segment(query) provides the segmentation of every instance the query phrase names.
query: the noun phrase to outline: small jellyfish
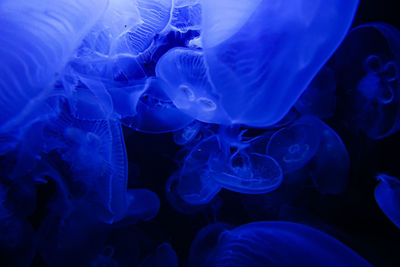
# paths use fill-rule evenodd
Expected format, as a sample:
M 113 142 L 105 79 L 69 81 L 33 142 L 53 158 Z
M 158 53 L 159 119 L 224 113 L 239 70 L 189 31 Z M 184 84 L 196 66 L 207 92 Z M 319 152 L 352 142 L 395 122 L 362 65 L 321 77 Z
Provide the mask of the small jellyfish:
M 379 182 L 375 189 L 375 198 L 377 203 L 386 216 L 400 229 L 400 182 L 397 178 L 383 174 L 378 174 L 377 178 Z
M 350 27 L 358 5 L 358 0 L 341 0 L 325 2 L 314 0 L 286 0 L 272 3 L 268 0 L 247 1 L 209 0 L 201 1 L 202 9 L 202 45 L 209 80 L 213 85 L 213 93 L 218 94 L 218 107 L 225 111 L 230 121 L 251 126 L 262 127 L 268 126 L 280 121 L 290 109 L 321 68 L 332 55 L 341 43 Z
M 246 224 L 232 230 L 227 230 L 221 233 L 218 239 L 218 244 L 216 248 L 203 266 L 313 266 L 371 266 L 368 262 L 351 249 L 336 239 L 328 235 L 313 228 L 299 224 L 286 222 L 274 221 L 260 222 Z
M 336 83 L 333 71 L 328 67 L 324 66 L 317 75 L 301 96 L 297 101 L 295 105 L 296 110 L 303 115 L 313 115 L 321 119 L 332 117 L 334 113 L 336 106 L 336 98 L 335 94 L 336 88 Z
M 400 128 L 400 122 L 399 118 L 400 110 L 399 79 L 399 72 L 400 52 L 399 48 L 400 40 L 400 31 L 391 25 L 383 23 L 372 23 L 359 26 L 353 29 L 349 34 L 338 51 L 335 57 L 336 63 L 334 67 L 338 88 L 338 107 L 337 112 L 339 117 L 344 120 L 347 126 L 358 134 L 359 131 L 363 132 L 372 139 L 381 139 L 396 133 Z
M 208 78 L 207 68 L 201 51 L 187 48 L 173 48 L 161 57 L 156 66 L 156 75 L 166 81 L 166 85 L 163 88 L 165 92 L 179 109 L 200 121 L 210 123 L 226 123 L 229 121 L 225 113 L 220 107 L 218 97 L 214 93 L 214 89 Z
M 266 150 L 266 153 L 278 161 L 285 175 L 300 169 L 308 163 L 313 158 L 319 147 L 320 143 L 320 135 L 319 128 L 315 127 L 310 121 L 303 117 L 291 125 L 281 129 L 274 133 L 269 140 Z
M 147 256 L 139 266 L 142 267 L 178 267 L 178 258 L 175 252 L 169 243 L 161 243 L 163 244 L 159 245 L 154 253 Z
M 193 141 L 196 137 L 201 129 L 202 125 L 200 122 L 196 121 L 195 121 L 191 123 L 191 124 L 184 128 L 174 133 L 173 139 L 174 137 L 174 142 L 178 145 L 185 145 Z
M 167 95 L 163 92 L 164 82 L 157 78 L 148 78 L 145 90 L 139 99 L 136 109 L 137 113 L 136 117 L 133 121 L 128 123 L 128 126 L 142 132 L 151 133 L 158 133 L 173 132 L 181 129 L 192 123 L 194 119 L 177 108 Z
M 153 192 L 149 190 L 145 189 L 128 189 L 127 194 L 127 201 L 128 205 L 127 210 L 125 214 L 125 220 L 129 220 L 131 222 L 135 222 L 139 220 L 146 221 L 150 220 L 156 216 L 160 208 L 160 201 L 157 195 Z

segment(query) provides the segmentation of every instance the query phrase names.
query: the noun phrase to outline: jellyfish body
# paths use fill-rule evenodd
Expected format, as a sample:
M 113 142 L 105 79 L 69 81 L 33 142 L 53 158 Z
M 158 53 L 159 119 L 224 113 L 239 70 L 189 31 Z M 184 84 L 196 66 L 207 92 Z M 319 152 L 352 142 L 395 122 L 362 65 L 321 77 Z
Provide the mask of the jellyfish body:
M 201 22 L 201 3 L 192 3 L 188 2 L 182 6 L 176 6 L 176 2 L 173 10 L 171 20 L 171 26 L 179 31 L 183 32 L 187 32 L 189 30 L 200 30 Z
M 336 56 L 336 63 L 335 68 L 338 85 L 342 91 L 338 93 L 340 101 L 340 113 L 350 128 L 356 131 L 361 131 L 373 139 L 380 139 L 388 136 L 396 132 L 400 129 L 399 117 L 400 103 L 399 89 L 400 33 L 396 28 L 388 24 L 382 23 L 372 23 L 359 26 L 351 31 L 339 50 Z M 351 69 L 353 75 L 348 75 Z
M 277 3 L 271 3 L 267 0 L 247 1 L 219 1 L 207 0 L 202 2 L 202 41 L 207 69 L 211 80 L 220 99 L 220 104 L 227 114 L 232 122 L 246 124 L 252 126 L 268 126 L 280 120 L 289 110 L 323 65 L 333 53 L 343 39 L 350 26 L 358 4 L 358 0 L 348 1 L 335 0 L 325 1 L 284 0 Z
M 214 92 L 213 86 L 209 81 L 206 67 L 202 51 L 185 48 L 175 48 L 170 50 L 159 59 L 156 68 L 156 75 L 166 81 L 165 92 L 179 109 L 200 121 L 212 123 L 219 123 L 228 122 L 226 115 L 219 104 L 219 98 Z
M 178 145 L 185 145 L 191 142 L 195 139 L 199 132 L 202 126 L 202 124 L 197 121 L 195 121 L 186 127 L 174 133 L 174 142 Z
M 177 131 L 189 125 L 193 120 L 193 118 L 179 110 L 165 93 L 162 89 L 165 83 L 161 80 L 156 78 L 149 78 L 146 83 L 146 87 L 143 93 L 140 97 L 136 107 L 137 114 L 136 117 L 129 126 L 143 132 L 152 133 L 161 133 Z
M 266 154 L 276 159 L 282 168 L 283 172 L 287 174 L 298 170 L 304 166 L 313 158 L 319 147 L 320 143 L 320 129 L 307 119 L 303 117 L 303 118 L 288 126 L 274 133 L 269 140 L 266 150 Z
M 376 178 L 380 181 L 375 190 L 375 198 L 377 203 L 386 216 L 400 229 L 400 182 L 397 178 L 382 174 L 381 174 Z
M 46 1 L 37 0 L 28 2 L 24 1 L 4 1 L 0 4 L 1 30 L 1 40 L 2 46 L 0 50 L 1 63 L 0 68 L 0 97 L 1 103 L 0 132 L 7 131 L 11 128 L 23 123 L 27 116 L 32 116 L 32 113 L 40 117 L 35 111 L 49 92 L 58 75 L 80 43 L 83 37 L 102 15 L 106 9 L 108 1 L 59 1 L 55 4 L 50 4 Z
M 334 238 L 324 233 L 310 227 L 294 223 L 274 221 L 268 222 L 260 222 L 247 224 L 234 229 L 223 232 L 219 237 L 218 245 L 214 252 L 213 256 L 203 266 L 296 266 L 371 266 L 369 263 L 352 250 Z

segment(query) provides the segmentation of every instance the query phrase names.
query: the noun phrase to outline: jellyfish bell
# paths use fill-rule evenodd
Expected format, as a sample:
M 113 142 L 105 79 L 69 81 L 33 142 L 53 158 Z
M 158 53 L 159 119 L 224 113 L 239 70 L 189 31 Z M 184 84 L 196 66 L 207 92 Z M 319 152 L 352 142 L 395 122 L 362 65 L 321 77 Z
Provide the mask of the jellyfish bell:
M 399 48 L 400 38 L 400 31 L 393 26 L 385 23 L 371 23 L 359 26 L 353 29 L 349 34 L 343 43 L 335 56 L 335 64 L 334 68 L 338 86 L 341 90 L 338 93 L 338 98 L 340 102 L 338 109 L 338 115 L 346 121 L 349 128 L 355 131 L 362 131 L 368 136 L 373 139 L 381 139 L 396 133 L 400 127 L 399 118 L 399 72 L 400 52 Z
M 400 182 L 397 178 L 383 174 L 378 174 L 377 178 L 379 182 L 375 189 L 375 199 L 377 203 L 386 216 L 400 229 L 400 208 L 399 210 L 400 202 Z
M 222 108 L 231 122 L 245 124 L 250 126 L 263 127 L 273 124 L 281 119 L 290 109 L 323 65 L 333 53 L 344 38 L 351 24 L 358 4 L 357 0 L 349 1 L 339 0 L 323 1 L 286 0 L 273 3 L 267 0 L 247 1 L 222 1 L 204 0 L 202 4 L 202 42 L 205 60 L 210 81 L 215 88 L 214 93 L 219 96 L 218 106 Z

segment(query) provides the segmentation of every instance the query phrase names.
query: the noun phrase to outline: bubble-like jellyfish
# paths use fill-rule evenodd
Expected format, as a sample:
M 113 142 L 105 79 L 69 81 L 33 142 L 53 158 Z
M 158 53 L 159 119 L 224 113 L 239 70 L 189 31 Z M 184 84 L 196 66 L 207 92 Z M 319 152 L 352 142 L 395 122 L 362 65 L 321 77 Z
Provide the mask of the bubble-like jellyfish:
M 210 173 L 209 161 L 218 156 L 221 149 L 219 138 L 215 135 L 213 135 L 204 139 L 194 146 L 185 159 L 184 165 L 179 172 L 179 181 L 176 188 L 178 195 L 186 202 L 193 205 L 200 205 L 208 203 L 216 196 L 222 187 L 213 178 Z
M 313 115 L 322 119 L 332 117 L 335 110 L 336 106 L 336 98 L 335 94 L 336 88 L 336 83 L 333 71 L 328 67 L 324 66 L 311 83 L 296 102 L 295 107 L 302 115 Z
M 274 221 L 268 222 L 259 222 L 246 224 L 232 230 L 228 230 L 221 233 L 218 240 L 218 244 L 212 255 L 203 266 L 313 266 L 371 266 L 368 262 L 351 249 L 336 239 L 328 235 L 313 228 L 299 224 L 286 222 Z
M 36 110 L 46 96 L 52 89 L 53 84 L 84 36 L 105 11 L 108 1 L 104 0 L 96 1 L 92 0 L 86 1 L 72 1 L 62 0 L 50 5 L 47 1 L 36 0 L 27 2 L 19 0 L 15 1 L 7 0 L 0 3 L 0 22 L 2 26 L 0 32 L 2 45 L 0 49 L 0 103 L 0 132 L 6 131 L 21 124 L 27 123 L 27 117 L 34 115 L 41 116 Z
M 178 267 L 178 258 L 174 250 L 173 249 L 170 244 L 166 243 L 162 243 L 162 244 L 158 246 L 155 252 L 150 255 L 146 257 L 140 265 L 140 267 Z
M 359 0 L 332 0 L 328 1 L 286 0 L 272 3 L 268 0 L 246 1 L 225 1 L 203 0 L 202 5 L 202 44 L 209 77 L 219 97 L 218 106 L 225 110 L 231 122 L 245 124 L 251 126 L 268 126 L 278 121 L 286 114 L 320 69 L 333 53 L 344 38 L 352 22 Z
M 283 172 L 287 174 L 298 170 L 307 164 L 315 155 L 319 147 L 321 138 L 320 137 L 320 129 L 314 125 L 312 121 L 309 121 L 308 117 L 304 117 L 293 123 L 293 124 L 279 130 L 273 134 L 269 140 L 266 150 L 266 154 L 276 159 L 282 168 Z
M 170 50 L 160 58 L 156 66 L 156 75 L 166 81 L 166 85 L 162 88 L 179 109 L 200 121 L 212 123 L 229 123 L 226 115 L 219 103 L 219 98 L 214 92 L 213 86 L 209 81 L 206 67 L 202 51 L 185 48 L 175 48 Z
M 196 235 L 192 243 L 190 248 L 189 261 L 189 266 L 194 267 L 198 267 L 205 266 L 204 263 L 208 260 L 207 258 L 213 256 L 212 251 L 216 248 L 220 234 L 225 231 L 234 228 L 228 224 L 224 223 L 213 223 L 215 224 L 210 224 L 201 229 Z
M 149 78 L 147 81 L 145 90 L 140 97 L 136 107 L 137 115 L 132 121 L 127 121 L 126 125 L 140 131 L 148 133 L 161 133 L 177 131 L 189 125 L 194 119 L 177 108 L 167 95 L 166 96 L 162 89 L 164 86 L 164 81 L 157 78 Z
M 315 117 L 307 117 L 308 121 L 316 127 L 318 127 L 320 132 L 320 143 L 317 151 L 309 166 L 314 184 L 321 193 L 328 194 L 337 194 L 341 193 L 346 189 L 350 173 L 350 158 L 347 149 L 339 135 L 330 127 L 327 124 Z
M 386 216 L 400 229 L 400 182 L 397 178 L 383 174 L 378 174 L 377 178 L 379 182 L 375 189 L 375 198 L 377 203 Z
M 339 113 L 350 129 L 357 131 L 362 131 L 368 135 L 371 139 L 378 139 L 386 137 L 395 133 L 400 129 L 400 122 L 399 118 L 400 110 L 399 80 L 400 44 L 400 31 L 391 25 L 383 23 L 372 23 L 359 26 L 352 30 L 341 46 L 335 58 L 335 74 L 340 91 L 338 94 L 338 107 Z

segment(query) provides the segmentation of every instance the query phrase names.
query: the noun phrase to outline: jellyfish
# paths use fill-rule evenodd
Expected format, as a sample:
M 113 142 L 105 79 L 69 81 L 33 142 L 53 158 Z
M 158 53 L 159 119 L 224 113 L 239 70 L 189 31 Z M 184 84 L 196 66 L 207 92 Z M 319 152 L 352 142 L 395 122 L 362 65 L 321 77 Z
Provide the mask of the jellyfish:
M 302 115 L 313 115 L 321 119 L 332 117 L 334 113 L 336 106 L 336 98 L 335 94 L 336 88 L 336 83 L 334 73 L 328 66 L 324 66 L 317 75 L 311 83 L 296 102 L 295 107 Z
M 157 78 L 149 78 L 146 83 L 146 89 L 140 97 L 136 107 L 137 115 L 132 121 L 128 121 L 127 125 L 139 131 L 150 133 L 158 133 L 173 132 L 182 129 L 193 122 L 193 118 L 179 110 L 164 92 L 162 88 L 164 85 L 164 81 Z
M 400 206 L 399 208 L 400 202 L 400 182 L 397 178 L 383 174 L 378 174 L 377 178 L 379 182 L 375 189 L 375 197 L 376 201 L 380 208 L 389 219 L 400 229 Z
M 186 32 L 189 30 L 200 30 L 201 22 L 201 4 L 197 2 L 193 3 L 189 2 L 181 6 L 176 6 L 176 2 L 172 14 L 171 23 L 171 27 L 181 32 Z
M 269 140 L 266 150 L 266 154 L 276 159 L 282 168 L 283 172 L 287 174 L 298 170 L 307 164 L 315 155 L 320 145 L 320 129 L 307 119 L 307 117 L 303 117 L 294 123 L 275 132 Z
M 189 261 L 189 266 L 194 267 L 198 267 L 205 266 L 204 263 L 207 262 L 207 258 L 213 256 L 212 251 L 216 248 L 220 234 L 227 230 L 231 230 L 233 227 L 226 223 L 219 222 L 217 223 L 210 224 L 201 229 L 196 235 L 192 243 L 190 248 Z
M 350 158 L 347 149 L 339 135 L 330 127 L 327 124 L 315 117 L 307 117 L 308 121 L 320 129 L 320 144 L 316 153 L 310 164 L 311 176 L 316 187 L 322 194 L 337 194 L 341 193 L 346 189 L 350 174 Z
M 191 124 L 184 128 L 174 133 L 174 136 L 173 136 L 175 144 L 180 145 L 185 145 L 193 141 L 196 137 L 201 129 L 202 125 L 202 124 L 195 120 Z
M 338 107 L 338 114 L 346 123 L 347 127 L 358 133 L 360 130 L 373 139 L 382 139 L 395 133 L 400 129 L 399 118 L 399 68 L 400 52 L 399 48 L 400 38 L 400 32 L 394 26 L 384 23 L 372 23 L 359 26 L 353 29 L 343 43 L 335 56 L 335 64 L 334 68 L 339 90 L 338 95 L 340 103 Z
M 47 1 L 13 1 L 7 0 L 2 2 L 0 6 L 1 40 L 2 46 L 0 50 L 1 63 L 0 68 L 0 99 L 1 103 L 0 132 L 6 132 L 19 125 L 29 123 L 28 117 L 34 115 L 40 117 L 41 113 L 37 109 L 42 104 L 43 100 L 52 89 L 54 83 L 74 51 L 79 45 L 85 35 L 105 11 L 108 1 L 104 0 L 98 1 L 72 1 L 62 0 L 50 5 Z
M 170 244 L 166 243 L 162 243 L 162 244 L 158 246 L 155 252 L 146 257 L 143 261 L 139 266 L 142 267 L 178 267 L 178 259 L 176 254 Z
M 167 82 L 163 88 L 165 92 L 179 109 L 200 121 L 210 123 L 223 123 L 227 124 L 229 121 L 225 113 L 219 104 L 219 98 L 214 92 L 213 86 L 209 81 L 207 72 L 207 68 L 204 61 L 203 53 L 197 50 L 186 48 L 173 48 L 161 57 L 157 63 L 156 68 L 156 76 L 161 78 Z
M 221 233 L 219 237 L 217 246 L 212 257 L 209 257 L 203 266 L 277 266 L 371 266 L 368 262 L 351 249 L 336 239 L 320 231 L 310 227 L 294 223 L 275 221 L 268 221 L 245 224 L 232 230 L 228 230 Z

